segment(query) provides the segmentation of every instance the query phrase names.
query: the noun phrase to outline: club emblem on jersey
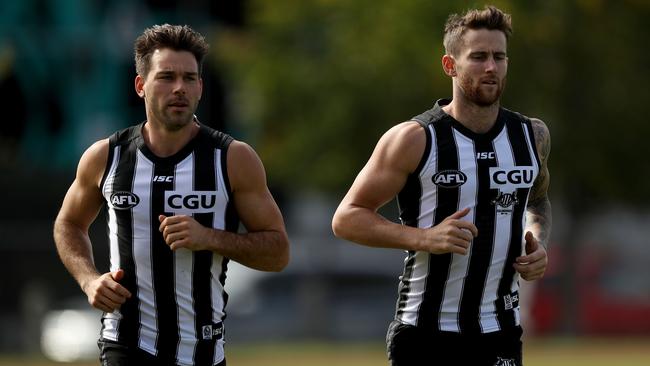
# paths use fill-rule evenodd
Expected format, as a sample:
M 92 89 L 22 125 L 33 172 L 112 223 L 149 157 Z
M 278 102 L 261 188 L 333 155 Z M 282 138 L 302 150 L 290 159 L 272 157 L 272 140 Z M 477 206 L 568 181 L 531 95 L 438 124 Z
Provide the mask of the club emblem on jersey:
M 202 334 L 202 339 L 204 340 L 221 339 L 223 336 L 223 324 L 220 322 L 215 324 L 202 326 L 201 330 Z
M 210 340 L 212 337 L 212 327 L 211 325 L 207 325 L 202 327 L 202 338 L 205 340 Z
M 432 180 L 434 184 L 440 187 L 447 188 L 452 188 L 460 186 L 464 184 L 467 180 L 467 176 L 462 172 L 458 170 L 444 170 L 439 172 L 432 177 Z
M 511 193 L 506 193 L 500 192 L 495 199 L 490 202 L 498 207 L 496 207 L 497 213 L 502 214 L 510 214 L 514 211 L 514 206 L 519 202 L 516 195 L 516 190 Z
M 111 206 L 115 209 L 120 210 L 125 210 L 134 207 L 138 204 L 140 200 L 138 196 L 130 192 L 123 191 L 114 192 L 110 197 L 109 201 Z
M 499 357 L 497 357 L 497 360 L 494 366 L 516 366 L 517 364 L 515 360 L 510 358 L 511 359 L 506 359 Z

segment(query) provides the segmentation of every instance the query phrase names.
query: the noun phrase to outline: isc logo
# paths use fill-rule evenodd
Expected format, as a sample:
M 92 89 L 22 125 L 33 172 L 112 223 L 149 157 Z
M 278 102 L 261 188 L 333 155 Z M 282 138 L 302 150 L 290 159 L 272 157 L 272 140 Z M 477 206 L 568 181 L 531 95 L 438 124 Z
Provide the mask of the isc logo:
M 531 187 L 534 179 L 534 169 L 531 167 L 516 167 L 509 169 L 505 169 L 497 167 L 490 167 L 489 172 L 491 179 L 491 188 L 500 188 L 507 184 L 509 187 L 524 188 Z
M 446 188 L 450 188 L 457 187 L 463 184 L 467 181 L 467 176 L 463 172 L 456 170 L 443 170 L 434 175 L 432 178 L 433 183 L 438 186 Z
M 217 202 L 217 194 L 213 191 L 191 191 L 189 192 L 165 191 L 165 212 L 184 213 L 201 213 L 212 212 Z
M 109 200 L 111 205 L 114 209 L 123 210 L 129 209 L 137 205 L 140 201 L 138 196 L 130 192 L 123 191 L 119 191 L 112 194 Z
M 163 176 L 157 175 L 153 177 L 153 182 L 165 182 L 169 183 L 173 182 L 173 176 Z
M 493 152 L 477 152 L 476 155 L 476 159 L 479 160 L 484 160 L 488 159 L 491 160 L 495 158 L 495 153 Z

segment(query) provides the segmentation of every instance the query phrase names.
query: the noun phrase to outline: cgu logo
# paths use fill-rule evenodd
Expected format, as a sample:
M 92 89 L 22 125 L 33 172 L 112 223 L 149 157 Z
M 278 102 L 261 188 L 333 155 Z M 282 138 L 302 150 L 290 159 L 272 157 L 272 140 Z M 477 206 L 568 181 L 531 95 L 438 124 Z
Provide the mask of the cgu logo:
M 505 185 L 508 185 L 512 187 L 523 188 L 531 187 L 534 180 L 534 169 L 531 167 L 515 167 L 511 169 L 505 169 L 497 167 L 491 167 L 489 171 L 491 179 L 491 188 L 499 188 Z
M 467 181 L 467 176 L 463 172 L 456 170 L 443 170 L 434 175 L 432 178 L 433 183 L 438 186 L 445 188 L 452 188 L 457 187 L 463 184 Z
M 215 192 L 211 191 L 174 192 L 167 191 L 165 194 L 165 212 L 190 213 L 201 213 L 212 212 L 217 202 L 217 196 Z
M 129 209 L 137 205 L 140 200 L 138 196 L 130 192 L 124 191 L 114 192 L 110 197 L 110 203 L 113 208 L 119 210 L 124 210 Z

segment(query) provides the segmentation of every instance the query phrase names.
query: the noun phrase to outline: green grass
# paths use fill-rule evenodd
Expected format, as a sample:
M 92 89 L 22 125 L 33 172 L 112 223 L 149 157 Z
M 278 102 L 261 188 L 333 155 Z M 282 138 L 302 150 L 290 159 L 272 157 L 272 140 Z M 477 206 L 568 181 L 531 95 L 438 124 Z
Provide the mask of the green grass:
M 365 366 L 387 365 L 384 346 L 382 342 L 372 343 L 342 343 L 306 342 L 304 343 L 250 344 L 229 344 L 226 349 L 229 366 Z M 550 339 L 532 339 L 525 342 L 524 351 L 525 366 L 650 366 L 650 338 L 620 339 L 622 338 L 593 339 L 548 338 Z M 0 355 L 0 366 L 62 366 L 39 357 Z M 97 361 L 63 364 L 69 366 L 82 366 L 99 365 Z
M 549 339 L 538 339 L 525 343 L 524 349 L 525 361 L 525 366 L 571 366 L 650 366 L 650 338 L 613 338 L 585 339 L 551 338 Z

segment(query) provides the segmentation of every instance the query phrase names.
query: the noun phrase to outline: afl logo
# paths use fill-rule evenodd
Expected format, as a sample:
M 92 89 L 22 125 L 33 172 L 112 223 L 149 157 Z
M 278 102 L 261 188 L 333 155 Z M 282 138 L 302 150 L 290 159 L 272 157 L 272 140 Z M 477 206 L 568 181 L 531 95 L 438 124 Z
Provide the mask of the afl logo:
M 462 172 L 458 170 L 443 170 L 434 175 L 432 178 L 433 183 L 438 186 L 445 188 L 452 188 L 460 186 L 464 184 L 467 180 L 467 176 Z
M 129 209 L 137 205 L 140 200 L 138 196 L 130 192 L 122 191 L 113 193 L 110 197 L 110 203 L 113 208 L 119 210 L 124 210 Z

